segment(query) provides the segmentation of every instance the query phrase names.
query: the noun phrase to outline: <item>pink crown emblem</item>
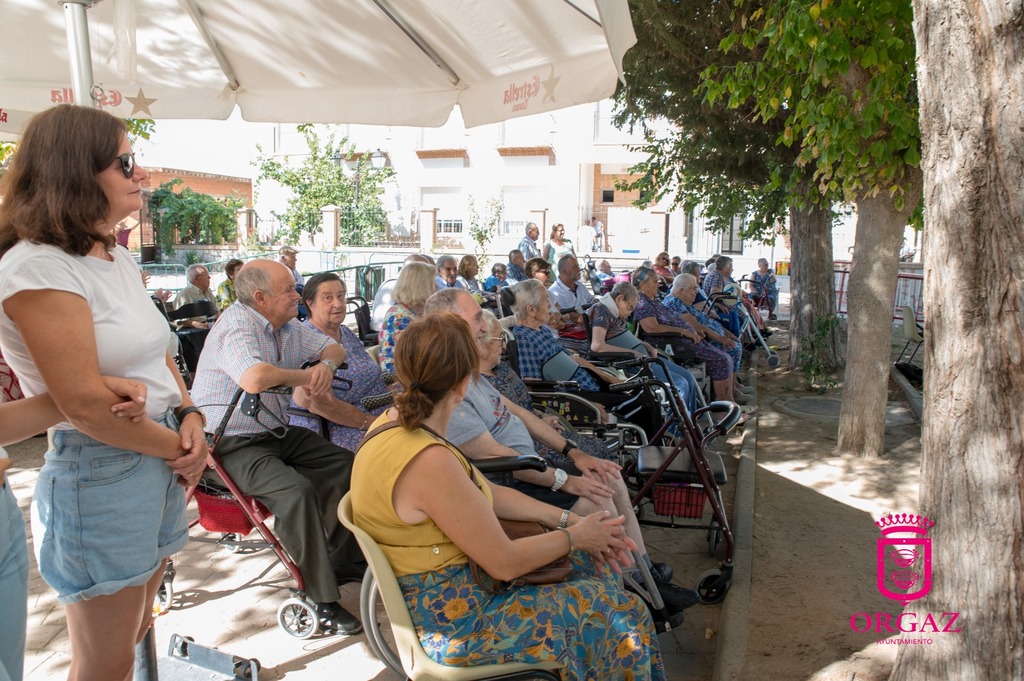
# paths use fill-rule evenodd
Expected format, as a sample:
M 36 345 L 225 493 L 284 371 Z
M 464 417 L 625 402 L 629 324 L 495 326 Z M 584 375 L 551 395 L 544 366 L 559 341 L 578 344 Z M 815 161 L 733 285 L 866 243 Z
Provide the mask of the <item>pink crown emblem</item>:
M 880 528 L 882 535 L 887 535 L 897 532 L 911 532 L 922 535 L 927 534 L 928 530 L 937 523 L 924 516 L 903 513 L 905 514 L 890 514 L 882 518 L 874 524 Z

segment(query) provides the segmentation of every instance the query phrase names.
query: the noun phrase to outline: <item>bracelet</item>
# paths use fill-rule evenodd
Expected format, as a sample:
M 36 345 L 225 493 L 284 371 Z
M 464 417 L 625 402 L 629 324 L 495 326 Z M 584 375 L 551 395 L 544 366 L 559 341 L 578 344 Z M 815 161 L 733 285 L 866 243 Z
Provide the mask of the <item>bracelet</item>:
M 198 414 L 202 421 L 204 428 L 206 424 L 205 416 L 200 409 L 194 406 L 189 406 L 180 409 L 176 414 L 176 418 L 179 424 L 181 424 L 186 416 L 193 413 Z
M 562 511 L 562 513 L 559 521 L 556 529 L 566 529 L 570 515 L 570 510 L 566 509 Z
M 562 527 L 556 528 L 564 533 L 568 539 L 569 547 L 568 552 L 564 555 L 569 556 L 574 550 L 574 542 L 571 534 L 568 529 Z
M 371 420 L 371 415 L 368 414 L 364 420 L 364 421 L 360 427 L 361 430 L 367 430 Z

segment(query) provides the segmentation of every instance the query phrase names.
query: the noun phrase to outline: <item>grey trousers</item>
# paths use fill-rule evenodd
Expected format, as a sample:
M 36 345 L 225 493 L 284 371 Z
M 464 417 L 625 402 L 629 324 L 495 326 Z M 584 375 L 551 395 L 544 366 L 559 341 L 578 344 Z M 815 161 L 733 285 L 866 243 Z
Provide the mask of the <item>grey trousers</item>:
M 288 428 L 281 439 L 270 433 L 251 437 L 227 436 L 222 438 L 216 449 L 226 471 L 244 493 L 257 498 L 276 516 L 275 533 L 302 573 L 309 597 L 316 602 L 333 602 L 340 598 L 333 567 L 364 560 L 354 536 L 342 526 L 337 516 L 338 503 L 349 488 L 354 454 L 329 442 L 305 428 Z

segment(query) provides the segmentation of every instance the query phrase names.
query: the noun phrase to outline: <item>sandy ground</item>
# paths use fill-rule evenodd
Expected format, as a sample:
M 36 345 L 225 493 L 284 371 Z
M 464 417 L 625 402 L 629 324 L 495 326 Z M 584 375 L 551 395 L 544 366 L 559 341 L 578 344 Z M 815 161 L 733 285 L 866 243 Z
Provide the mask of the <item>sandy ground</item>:
M 798 377 L 786 371 L 788 351 L 782 350 L 783 362 L 779 369 L 771 370 L 762 365 L 758 373 L 758 430 L 751 604 L 746 653 L 739 678 L 828 681 L 866 681 L 887 679 L 895 658 L 896 646 L 874 644 L 879 635 L 853 632 L 849 618 L 857 612 L 900 612 L 900 605 L 881 596 L 875 585 L 876 540 L 880 535 L 874 521 L 889 512 L 917 512 L 920 463 L 920 427 L 898 385 L 890 383 L 885 456 L 873 460 L 835 455 L 841 385 L 822 395 L 804 390 Z M 784 344 L 784 331 L 772 340 Z

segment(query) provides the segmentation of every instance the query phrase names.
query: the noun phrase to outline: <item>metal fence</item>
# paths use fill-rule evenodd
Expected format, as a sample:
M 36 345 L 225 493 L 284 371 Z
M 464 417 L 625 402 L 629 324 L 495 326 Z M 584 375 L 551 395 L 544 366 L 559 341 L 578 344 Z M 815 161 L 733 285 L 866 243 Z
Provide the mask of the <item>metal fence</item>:
M 914 311 L 917 322 L 923 321 L 923 275 L 900 271 L 898 275 L 895 292 L 892 316 L 893 320 L 903 320 L 903 306 L 910 306 Z M 848 290 L 850 271 L 850 263 L 839 261 L 834 263 L 834 274 L 837 314 L 844 315 L 848 314 Z

